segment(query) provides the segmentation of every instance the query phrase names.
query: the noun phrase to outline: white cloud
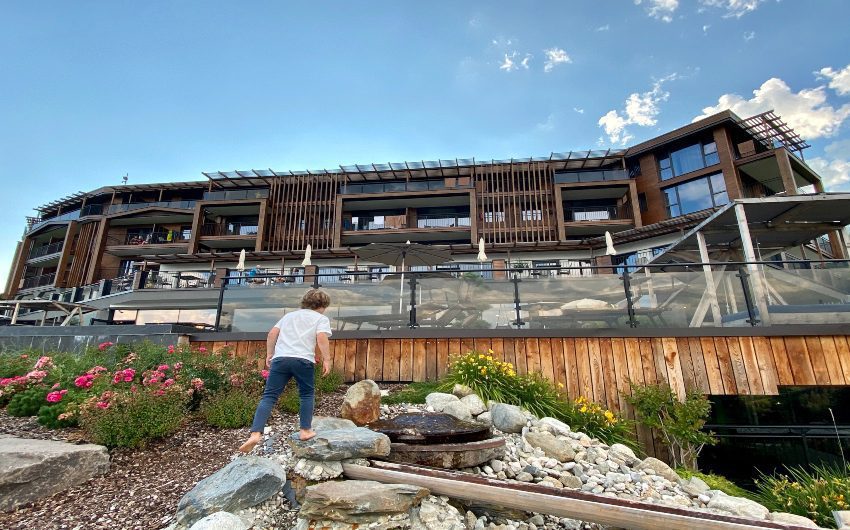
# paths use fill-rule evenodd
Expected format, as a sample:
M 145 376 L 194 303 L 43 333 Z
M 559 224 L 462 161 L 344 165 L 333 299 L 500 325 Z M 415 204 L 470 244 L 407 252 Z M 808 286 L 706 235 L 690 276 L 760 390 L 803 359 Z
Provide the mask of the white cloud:
M 708 33 L 708 29 L 710 28 L 710 25 L 703 25 L 702 28 L 703 33 L 706 34 Z
M 850 95 L 850 64 L 842 69 L 837 71 L 830 67 L 823 68 L 817 72 L 818 78 L 827 79 L 829 82 L 828 86 L 840 95 Z
M 736 94 L 725 94 L 719 97 L 717 105 L 706 107 L 701 115 L 696 117 L 693 122 L 724 110 L 731 110 L 742 117 L 747 117 L 773 109 L 790 126 L 805 139 L 815 139 L 834 135 L 842 124 L 850 115 L 850 103 L 837 108 L 827 104 L 826 87 L 822 86 L 794 91 L 780 78 L 771 78 L 754 91 L 751 100 Z
M 556 65 L 560 64 L 571 63 L 572 60 L 565 50 L 557 48 L 551 48 L 544 51 L 546 58 L 544 65 L 544 72 L 550 72 Z
M 765 0 L 700 0 L 702 5 L 715 8 L 720 8 L 725 10 L 724 18 L 734 17 L 739 18 L 746 14 L 756 10 Z
M 520 66 L 524 68 L 524 69 L 528 69 L 529 67 L 529 60 L 530 62 L 532 56 L 530 54 L 526 54 L 526 55 L 522 60 L 520 64 Z
M 574 112 L 578 113 L 579 114 L 584 114 L 584 109 L 580 107 L 573 107 Z
M 536 124 L 535 129 L 540 132 L 551 132 L 555 127 L 555 114 L 549 114 L 544 122 Z
M 667 23 L 672 22 L 672 17 L 674 13 L 678 8 L 679 4 L 679 0 L 646 0 L 646 10 L 649 16 Z M 641 5 L 644 0 L 634 0 L 635 5 Z
M 754 31 L 749 31 L 744 33 L 743 38 L 745 42 L 748 42 L 754 39 L 756 35 Z
M 605 24 L 605 25 L 597 27 L 596 30 L 598 32 L 608 31 L 610 30 L 610 26 L 609 24 Z
M 624 145 L 634 137 L 626 127 L 633 125 L 645 127 L 657 125 L 657 117 L 660 112 L 659 104 L 669 98 L 669 92 L 663 91 L 663 84 L 669 81 L 677 79 L 678 75 L 674 73 L 654 82 L 652 89 L 642 93 L 633 93 L 629 95 L 625 102 L 623 114 L 616 110 L 611 110 L 598 120 L 598 125 L 603 128 L 611 143 Z
M 471 28 L 476 29 L 480 28 L 482 24 L 480 17 L 477 15 L 471 18 L 468 22 L 468 26 Z
M 498 69 L 508 72 L 521 68 L 525 69 L 529 69 L 529 62 L 532 57 L 530 54 L 526 54 L 517 64 L 516 60 L 519 54 L 517 51 L 504 54 L 504 59 Z
M 843 140 L 831 143 L 824 148 L 826 157 L 817 157 L 807 160 L 808 165 L 822 177 L 826 191 L 850 191 L 850 139 Z

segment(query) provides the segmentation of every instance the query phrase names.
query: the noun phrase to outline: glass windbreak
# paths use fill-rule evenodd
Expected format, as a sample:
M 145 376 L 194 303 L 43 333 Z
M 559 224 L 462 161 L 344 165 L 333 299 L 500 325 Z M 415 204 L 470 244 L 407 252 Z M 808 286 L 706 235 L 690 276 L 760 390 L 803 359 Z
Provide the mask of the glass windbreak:
M 801 322 L 801 319 L 806 319 L 805 323 L 817 324 L 834 323 L 850 323 L 850 268 L 812 269 L 787 269 L 767 267 L 761 267 L 761 276 L 769 312 L 775 317 L 776 322 Z
M 480 329 L 510 328 L 515 317 L 513 285 L 510 281 L 486 279 L 480 273 L 470 272 L 455 274 L 442 272 L 422 275 L 417 284 L 417 323 L 421 327 Z M 406 303 L 410 296 L 408 287 Z
M 723 284 L 719 273 L 711 273 L 716 285 L 714 291 L 707 289 L 708 281 L 704 272 L 677 272 L 659 273 L 642 270 L 631 274 L 631 286 L 636 319 L 641 327 L 664 327 L 683 328 L 688 327 L 719 326 L 723 325 L 723 318 L 728 314 L 725 299 L 717 298 L 718 286 Z M 742 298 L 740 306 L 746 309 Z M 740 287 L 735 292 L 740 293 Z
M 523 279 L 519 286 L 521 301 L 522 317 L 528 324 L 526 329 L 605 328 L 629 327 L 623 285 L 618 275 L 601 275 L 582 277 L 561 275 Z

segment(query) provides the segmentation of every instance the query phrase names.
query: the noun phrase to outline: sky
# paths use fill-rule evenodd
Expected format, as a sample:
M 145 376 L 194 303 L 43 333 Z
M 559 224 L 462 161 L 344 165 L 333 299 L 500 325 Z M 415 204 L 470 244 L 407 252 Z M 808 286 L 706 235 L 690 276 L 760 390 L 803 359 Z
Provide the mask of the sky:
M 385 0 L 292 2 L 264 1 L 0 1 L 0 246 L 0 281 L 4 285 L 15 248 L 33 208 L 72 193 L 120 183 L 125 173 L 132 184 L 204 179 L 201 171 L 329 169 L 348 164 L 463 158 L 486 160 L 632 145 L 728 107 L 743 117 L 773 109 L 813 146 L 803 154 L 833 191 L 850 190 L 850 6 L 849 0 L 681 0 L 463 1 L 398 2 Z

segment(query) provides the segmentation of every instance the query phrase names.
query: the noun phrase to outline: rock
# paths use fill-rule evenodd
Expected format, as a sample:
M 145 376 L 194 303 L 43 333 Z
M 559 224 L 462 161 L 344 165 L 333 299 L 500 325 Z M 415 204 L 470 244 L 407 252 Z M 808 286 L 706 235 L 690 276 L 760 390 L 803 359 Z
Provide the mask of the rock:
M 282 467 L 270 459 L 253 456 L 245 456 L 233 460 L 226 466 L 198 483 L 194 488 L 184 495 L 178 504 L 176 519 L 178 526 L 187 526 L 212 513 L 219 511 L 234 511 L 256 505 L 271 497 L 279 491 L 286 480 L 286 473 Z
M 486 404 L 484 403 L 478 395 L 474 394 L 469 395 L 465 396 L 460 399 L 461 403 L 465 404 L 473 416 L 477 416 L 487 410 Z
M 333 479 L 343 474 L 342 462 L 336 461 L 323 461 L 303 459 L 299 459 L 296 463 L 292 470 L 295 473 L 309 481 L 320 481 Z
M 537 525 L 537 526 L 541 526 L 545 524 L 545 521 L 542 515 L 538 514 L 533 515 L 528 521 L 529 523 Z
M 523 482 L 532 482 L 534 478 L 533 474 L 530 473 L 526 471 L 522 471 L 515 476 L 516 480 Z
M 681 483 L 681 487 L 683 491 L 693 497 L 697 497 L 702 494 L 706 493 L 710 488 L 703 480 L 698 477 L 691 477 L 690 479 Z
M 492 425 L 492 417 L 491 412 L 487 411 L 482 413 L 475 418 L 475 421 L 488 425 Z
M 377 384 L 374 381 L 366 379 L 358 382 L 352 385 L 346 392 L 340 414 L 341 418 L 348 419 L 354 422 L 356 425 L 361 426 L 376 420 L 380 417 L 380 411 L 381 393 Z
M 575 453 L 568 443 L 559 439 L 554 435 L 549 432 L 532 431 L 526 435 L 526 439 L 530 444 L 543 450 L 544 454 L 561 462 L 565 462 L 574 461 Z
M 629 447 L 623 444 L 616 443 L 612 445 L 609 449 L 610 453 L 615 457 L 628 462 L 638 460 L 633 450 Z
M 782 512 L 774 512 L 769 515 L 769 520 L 779 523 L 810 528 L 819 528 L 815 522 L 808 518 L 794 514 Z
M 539 420 L 538 427 L 542 430 L 548 431 L 552 434 L 566 436 L 572 431 L 569 426 L 561 421 L 551 417 L 544 417 Z
M 490 410 L 493 426 L 503 432 L 510 433 L 520 433 L 526 425 L 526 418 L 522 411 L 519 407 L 502 403 L 493 403 Z
M 312 425 L 313 430 L 317 432 L 330 430 L 345 429 L 357 427 L 355 423 L 349 419 L 325 416 L 317 416 L 313 418 Z
M 565 488 L 580 489 L 583 484 L 580 478 L 570 473 L 562 473 L 559 478 L 559 480 Z
M 459 398 L 452 394 L 436 392 L 426 396 L 426 405 L 432 408 L 436 412 L 443 412 L 446 404 L 459 402 Z
M 12 437 L 1 437 L 0 442 L 0 511 L 10 511 L 21 505 L 46 497 L 80 484 L 97 475 L 105 474 L 109 469 L 109 455 L 105 447 L 91 444 L 77 445 L 55 441 L 27 439 Z
M 467 405 L 460 401 L 455 401 L 446 404 L 442 409 L 442 413 L 448 414 L 462 420 L 468 421 L 472 421 L 472 415 Z
M 475 393 L 471 388 L 465 385 L 459 384 L 455 384 L 452 391 L 452 394 L 459 398 L 463 398 L 470 395 L 474 395 Z
M 756 502 L 748 499 L 730 496 L 718 490 L 707 504 L 707 508 L 723 511 L 735 515 L 763 520 L 768 516 L 770 512 L 767 508 Z
M 653 457 L 648 457 L 634 468 L 639 471 L 644 470 L 651 470 L 656 474 L 674 483 L 679 482 L 679 477 L 674 470 L 665 463 L 658 459 Z
M 846 526 L 850 526 L 850 511 L 833 511 L 833 515 L 836 520 L 837 526 L 841 529 Z
M 225 511 L 220 511 L 211 514 L 195 522 L 190 528 L 190 530 L 247 530 L 251 526 L 238 516 Z
M 331 481 L 308 487 L 299 515 L 303 518 L 316 519 L 326 519 L 351 523 L 361 523 L 370 522 L 370 518 L 379 515 L 407 512 L 429 494 L 428 489 L 402 484 L 384 484 L 373 481 L 349 480 L 345 481 Z
M 424 530 L 466 530 L 467 526 L 465 519 L 457 509 L 441 499 L 433 496 L 428 496 L 422 500 L 418 507 L 414 507 L 411 511 L 411 518 L 412 528 Z
M 383 434 L 375 432 L 363 427 L 356 427 L 351 429 L 338 429 L 321 432 L 311 439 L 306 441 L 299 441 L 297 432 L 287 439 L 296 457 L 314 460 L 341 460 L 355 458 L 366 458 L 387 456 L 390 452 L 390 438 Z

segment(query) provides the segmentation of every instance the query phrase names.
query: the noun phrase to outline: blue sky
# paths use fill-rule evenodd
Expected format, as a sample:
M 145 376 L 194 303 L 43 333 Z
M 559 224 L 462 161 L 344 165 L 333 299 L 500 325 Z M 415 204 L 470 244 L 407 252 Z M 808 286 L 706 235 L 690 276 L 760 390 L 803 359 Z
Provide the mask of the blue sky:
M 805 157 L 824 176 L 833 190 L 850 188 L 850 38 L 846 29 L 850 3 L 842 0 L 587 0 L 564 2 L 302 2 L 86 2 L 6 2 L 0 4 L 0 178 L 4 186 L 0 216 L 0 281 L 5 281 L 16 242 L 33 207 L 74 192 L 117 183 L 126 172 L 131 183 L 199 179 L 202 171 L 260 168 L 289 169 L 333 168 L 341 164 L 470 157 L 481 159 L 519 157 L 634 143 L 687 123 L 703 113 L 731 107 L 743 116 L 774 108 L 812 144 Z

